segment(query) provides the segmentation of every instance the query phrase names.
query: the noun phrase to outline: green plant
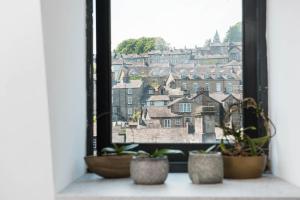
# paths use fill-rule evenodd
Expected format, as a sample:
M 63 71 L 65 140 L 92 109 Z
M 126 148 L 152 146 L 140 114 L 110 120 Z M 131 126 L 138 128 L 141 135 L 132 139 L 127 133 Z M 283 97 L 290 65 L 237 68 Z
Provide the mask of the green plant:
M 204 150 L 200 149 L 202 150 L 198 150 L 199 153 L 205 153 L 203 154 L 208 153 L 210 153 L 216 150 L 217 145 L 213 145 Z
M 264 111 L 261 106 L 257 104 L 253 98 L 246 98 L 241 101 L 230 106 L 229 106 L 228 110 L 225 115 L 222 125 L 223 132 L 224 136 L 221 140 L 221 142 L 219 146 L 223 154 L 223 155 L 236 156 L 259 156 L 265 154 L 264 148 L 276 133 L 276 129 L 273 123 Z M 240 112 L 243 108 L 245 112 L 249 112 L 255 115 L 259 123 L 261 123 L 264 131 L 262 134 L 264 136 L 254 138 L 249 135 L 251 135 L 251 131 L 256 130 L 256 126 L 251 126 L 244 128 L 239 128 L 235 127 L 231 118 L 232 114 L 236 112 Z M 275 133 L 271 134 L 271 129 L 273 129 Z
M 136 155 L 137 153 L 136 151 L 132 151 L 132 149 L 136 148 L 138 145 L 139 144 L 135 144 L 125 145 L 119 146 L 115 144 L 113 144 L 113 147 L 106 147 L 101 150 L 102 155 Z
M 167 155 L 174 154 L 180 154 L 184 155 L 183 151 L 175 149 L 156 149 L 154 152 L 150 153 L 141 150 L 137 152 L 137 155 L 141 157 L 143 157 L 158 158 L 163 157 Z

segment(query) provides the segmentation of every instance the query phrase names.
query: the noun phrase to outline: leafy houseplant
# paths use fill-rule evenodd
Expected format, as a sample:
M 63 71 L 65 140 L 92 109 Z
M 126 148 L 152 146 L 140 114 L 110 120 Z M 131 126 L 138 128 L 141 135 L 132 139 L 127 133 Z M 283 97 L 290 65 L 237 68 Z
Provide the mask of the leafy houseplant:
M 266 146 L 275 134 L 276 130 L 274 125 L 262 108 L 256 102 L 253 98 L 245 98 L 241 102 L 231 105 L 225 115 L 222 127 L 224 133 L 224 137 L 221 141 L 220 146 L 223 156 L 224 166 L 224 178 L 234 178 L 238 179 L 251 178 L 256 178 L 260 177 L 264 170 L 266 166 L 267 159 L 265 151 Z M 250 131 L 256 130 L 256 127 L 252 126 L 244 128 L 239 128 L 235 127 L 231 119 L 232 114 L 242 109 L 244 109 L 244 112 L 249 112 L 253 114 L 257 118 L 258 124 L 262 124 L 263 130 L 262 136 L 257 138 L 251 137 Z M 272 136 L 271 129 L 275 130 Z
M 169 169 L 169 162 L 167 156 L 167 155 L 172 154 L 182 154 L 184 153 L 180 150 L 170 149 L 157 149 L 152 153 L 148 153 L 144 151 L 139 151 L 137 156 L 134 156 L 130 164 L 130 171 L 131 177 L 134 181 L 135 184 L 150 185 L 163 184 L 165 181 L 168 175 Z
M 193 184 L 208 184 L 221 183 L 223 180 L 223 161 L 221 153 L 214 150 L 216 147 L 216 145 L 214 145 L 205 150 L 195 151 L 190 151 L 189 153 L 188 164 L 188 170 L 189 176 Z
M 132 150 L 138 146 L 138 144 L 134 144 L 119 146 L 113 143 L 113 147 L 106 147 L 101 150 L 102 155 L 100 156 L 89 156 L 85 157 L 85 160 L 89 170 L 105 178 L 122 178 L 129 177 L 130 175 L 130 162 L 132 158 L 133 157 L 131 156 L 136 154 L 136 152 Z

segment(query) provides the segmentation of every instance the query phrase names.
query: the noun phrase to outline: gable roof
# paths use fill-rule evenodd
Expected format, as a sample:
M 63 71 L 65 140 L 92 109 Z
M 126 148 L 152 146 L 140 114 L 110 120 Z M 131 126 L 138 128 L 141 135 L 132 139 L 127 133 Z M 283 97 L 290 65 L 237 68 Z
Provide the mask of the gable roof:
M 181 116 L 171 112 L 171 109 L 169 109 L 166 107 L 149 107 L 151 108 L 147 108 L 147 113 L 150 118 L 166 118 L 170 117 L 168 118 L 175 117 L 179 117 Z

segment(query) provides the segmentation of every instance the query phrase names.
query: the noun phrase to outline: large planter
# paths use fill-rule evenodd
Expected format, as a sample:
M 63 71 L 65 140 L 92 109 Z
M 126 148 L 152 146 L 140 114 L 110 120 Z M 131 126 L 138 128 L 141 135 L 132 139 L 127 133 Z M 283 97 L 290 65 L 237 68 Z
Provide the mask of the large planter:
M 190 153 L 189 151 L 188 166 L 188 173 L 191 180 L 193 184 L 208 184 L 221 183 L 223 179 L 223 161 L 221 153 L 217 152 L 218 153 L 200 153 L 195 151 L 191 151 Z
M 135 184 L 148 185 L 152 185 L 163 184 L 165 181 L 168 175 L 169 169 L 169 163 L 167 157 L 165 156 L 166 157 L 159 158 L 139 157 L 135 157 L 131 160 L 130 169 L 131 178 L 132 178 Z
M 261 177 L 261 176 L 265 169 L 267 160 L 265 155 L 261 156 L 223 156 L 224 168 L 224 178 L 239 179 L 244 179 L 257 178 Z
M 85 157 L 85 160 L 89 170 L 92 172 L 96 173 L 96 174 L 105 178 L 122 178 L 129 177 L 130 175 L 130 162 L 133 156 L 129 155 L 119 155 L 121 156 L 113 155 L 107 155 L 105 156 L 89 156 Z

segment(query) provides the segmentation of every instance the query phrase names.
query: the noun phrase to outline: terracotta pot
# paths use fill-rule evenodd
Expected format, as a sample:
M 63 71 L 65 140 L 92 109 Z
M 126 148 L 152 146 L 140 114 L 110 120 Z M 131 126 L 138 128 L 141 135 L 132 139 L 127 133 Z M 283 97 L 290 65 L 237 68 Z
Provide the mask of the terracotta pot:
M 159 158 L 139 157 L 133 157 L 130 167 L 131 177 L 133 180 L 135 184 L 148 185 L 152 185 L 163 184 L 165 181 L 168 175 L 169 169 L 169 164 L 167 156 Z
M 96 174 L 105 178 L 122 178 L 129 177 L 130 175 L 130 162 L 133 156 L 129 155 L 123 155 L 119 156 L 115 155 L 110 155 L 108 156 L 89 156 L 85 157 L 85 160 L 89 170 L 92 172 L 96 173 Z
M 267 160 L 265 155 L 261 156 L 223 156 L 224 170 L 224 178 L 239 179 L 260 178 L 265 169 Z

